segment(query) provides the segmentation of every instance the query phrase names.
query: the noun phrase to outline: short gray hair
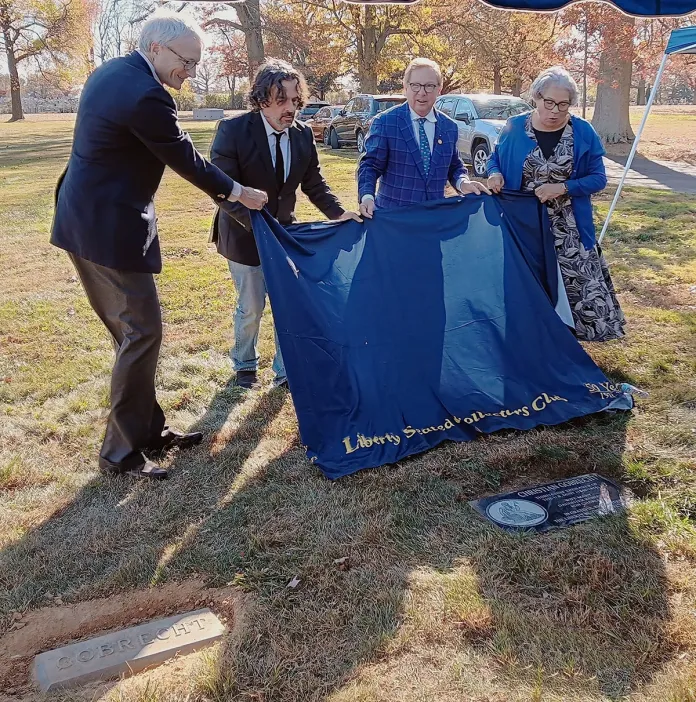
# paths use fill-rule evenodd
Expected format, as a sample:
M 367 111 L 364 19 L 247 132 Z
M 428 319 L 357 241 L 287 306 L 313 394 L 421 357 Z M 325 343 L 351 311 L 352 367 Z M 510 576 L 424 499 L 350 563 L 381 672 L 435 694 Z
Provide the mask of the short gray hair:
M 171 42 L 181 37 L 188 36 L 194 36 L 198 38 L 202 47 L 205 47 L 205 37 L 200 27 L 191 20 L 177 13 L 157 12 L 144 22 L 139 38 L 138 47 L 142 52 L 149 52 L 153 43 L 157 43 L 166 46 Z
M 554 66 L 544 70 L 543 72 L 539 74 L 532 84 L 530 90 L 530 95 L 532 99 L 537 100 L 543 99 L 545 90 L 551 86 L 555 86 L 568 90 L 570 105 L 576 105 L 578 101 L 578 87 L 575 81 L 569 72 L 561 66 Z
M 437 84 L 442 85 L 442 74 L 439 65 L 433 60 L 425 58 L 414 58 L 407 67 L 404 74 L 404 84 L 408 84 L 412 70 L 425 67 L 432 69 L 437 75 L 439 83 Z

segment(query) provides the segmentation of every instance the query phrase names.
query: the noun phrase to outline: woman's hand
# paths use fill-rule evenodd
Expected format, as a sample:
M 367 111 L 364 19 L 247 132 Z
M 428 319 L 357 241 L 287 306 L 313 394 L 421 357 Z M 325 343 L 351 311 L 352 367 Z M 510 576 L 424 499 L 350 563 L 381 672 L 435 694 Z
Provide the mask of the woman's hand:
M 564 183 L 556 183 L 554 184 L 545 184 L 540 186 L 535 189 L 535 194 L 542 203 L 546 203 L 548 201 L 559 197 L 567 193 L 566 187 Z
M 494 174 L 489 177 L 487 181 L 487 185 L 491 192 L 496 193 L 500 193 L 504 186 L 504 179 L 502 174 Z

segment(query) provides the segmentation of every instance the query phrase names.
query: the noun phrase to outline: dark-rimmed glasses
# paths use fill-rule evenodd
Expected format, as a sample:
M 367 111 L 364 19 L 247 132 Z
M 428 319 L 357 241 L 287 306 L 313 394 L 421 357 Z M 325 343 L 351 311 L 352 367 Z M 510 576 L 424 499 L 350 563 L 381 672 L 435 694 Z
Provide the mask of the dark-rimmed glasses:
M 168 46 L 164 45 L 167 49 L 176 55 L 182 62 L 183 66 L 186 71 L 190 71 L 196 68 L 198 62 L 191 59 L 187 59 L 182 56 L 177 52 Z
M 425 84 L 417 83 L 408 83 L 409 87 L 414 93 L 418 93 L 422 88 L 426 94 L 430 94 L 434 92 L 434 91 L 438 86 L 437 84 L 429 83 Z
M 553 112 L 557 108 L 560 113 L 568 112 L 570 105 L 570 101 L 565 101 L 557 102 L 551 99 L 541 97 L 546 109 Z

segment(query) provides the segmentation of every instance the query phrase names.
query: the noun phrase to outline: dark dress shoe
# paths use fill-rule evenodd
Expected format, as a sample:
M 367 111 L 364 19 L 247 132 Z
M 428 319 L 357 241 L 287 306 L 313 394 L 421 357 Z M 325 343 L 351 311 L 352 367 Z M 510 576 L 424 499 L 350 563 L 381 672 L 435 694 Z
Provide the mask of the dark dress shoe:
M 256 371 L 238 371 L 236 374 L 235 385 L 247 389 L 256 389 L 260 387 L 258 380 Z
M 203 434 L 199 432 L 182 433 L 168 428 L 166 428 L 161 435 L 152 445 L 148 447 L 149 451 L 154 452 L 159 451 L 163 452 L 176 447 L 183 449 L 199 444 L 203 438 Z
M 168 478 L 168 472 L 157 464 L 149 460 L 142 454 L 132 454 L 122 463 L 113 463 L 101 457 L 99 463 L 103 472 L 111 476 L 126 476 L 140 479 L 163 480 Z
M 122 475 L 138 479 L 153 480 L 164 480 L 168 479 L 168 471 L 157 464 L 149 460 L 147 460 L 144 464 L 122 472 Z

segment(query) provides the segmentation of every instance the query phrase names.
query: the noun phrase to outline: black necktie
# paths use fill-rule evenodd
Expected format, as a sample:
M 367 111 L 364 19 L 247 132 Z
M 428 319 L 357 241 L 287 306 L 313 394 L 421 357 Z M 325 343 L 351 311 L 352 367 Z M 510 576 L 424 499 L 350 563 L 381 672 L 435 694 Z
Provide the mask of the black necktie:
M 276 138 L 276 147 L 275 170 L 276 182 L 278 190 L 280 192 L 285 181 L 285 168 L 283 156 L 281 148 L 281 137 L 283 136 L 283 132 L 273 132 Z

